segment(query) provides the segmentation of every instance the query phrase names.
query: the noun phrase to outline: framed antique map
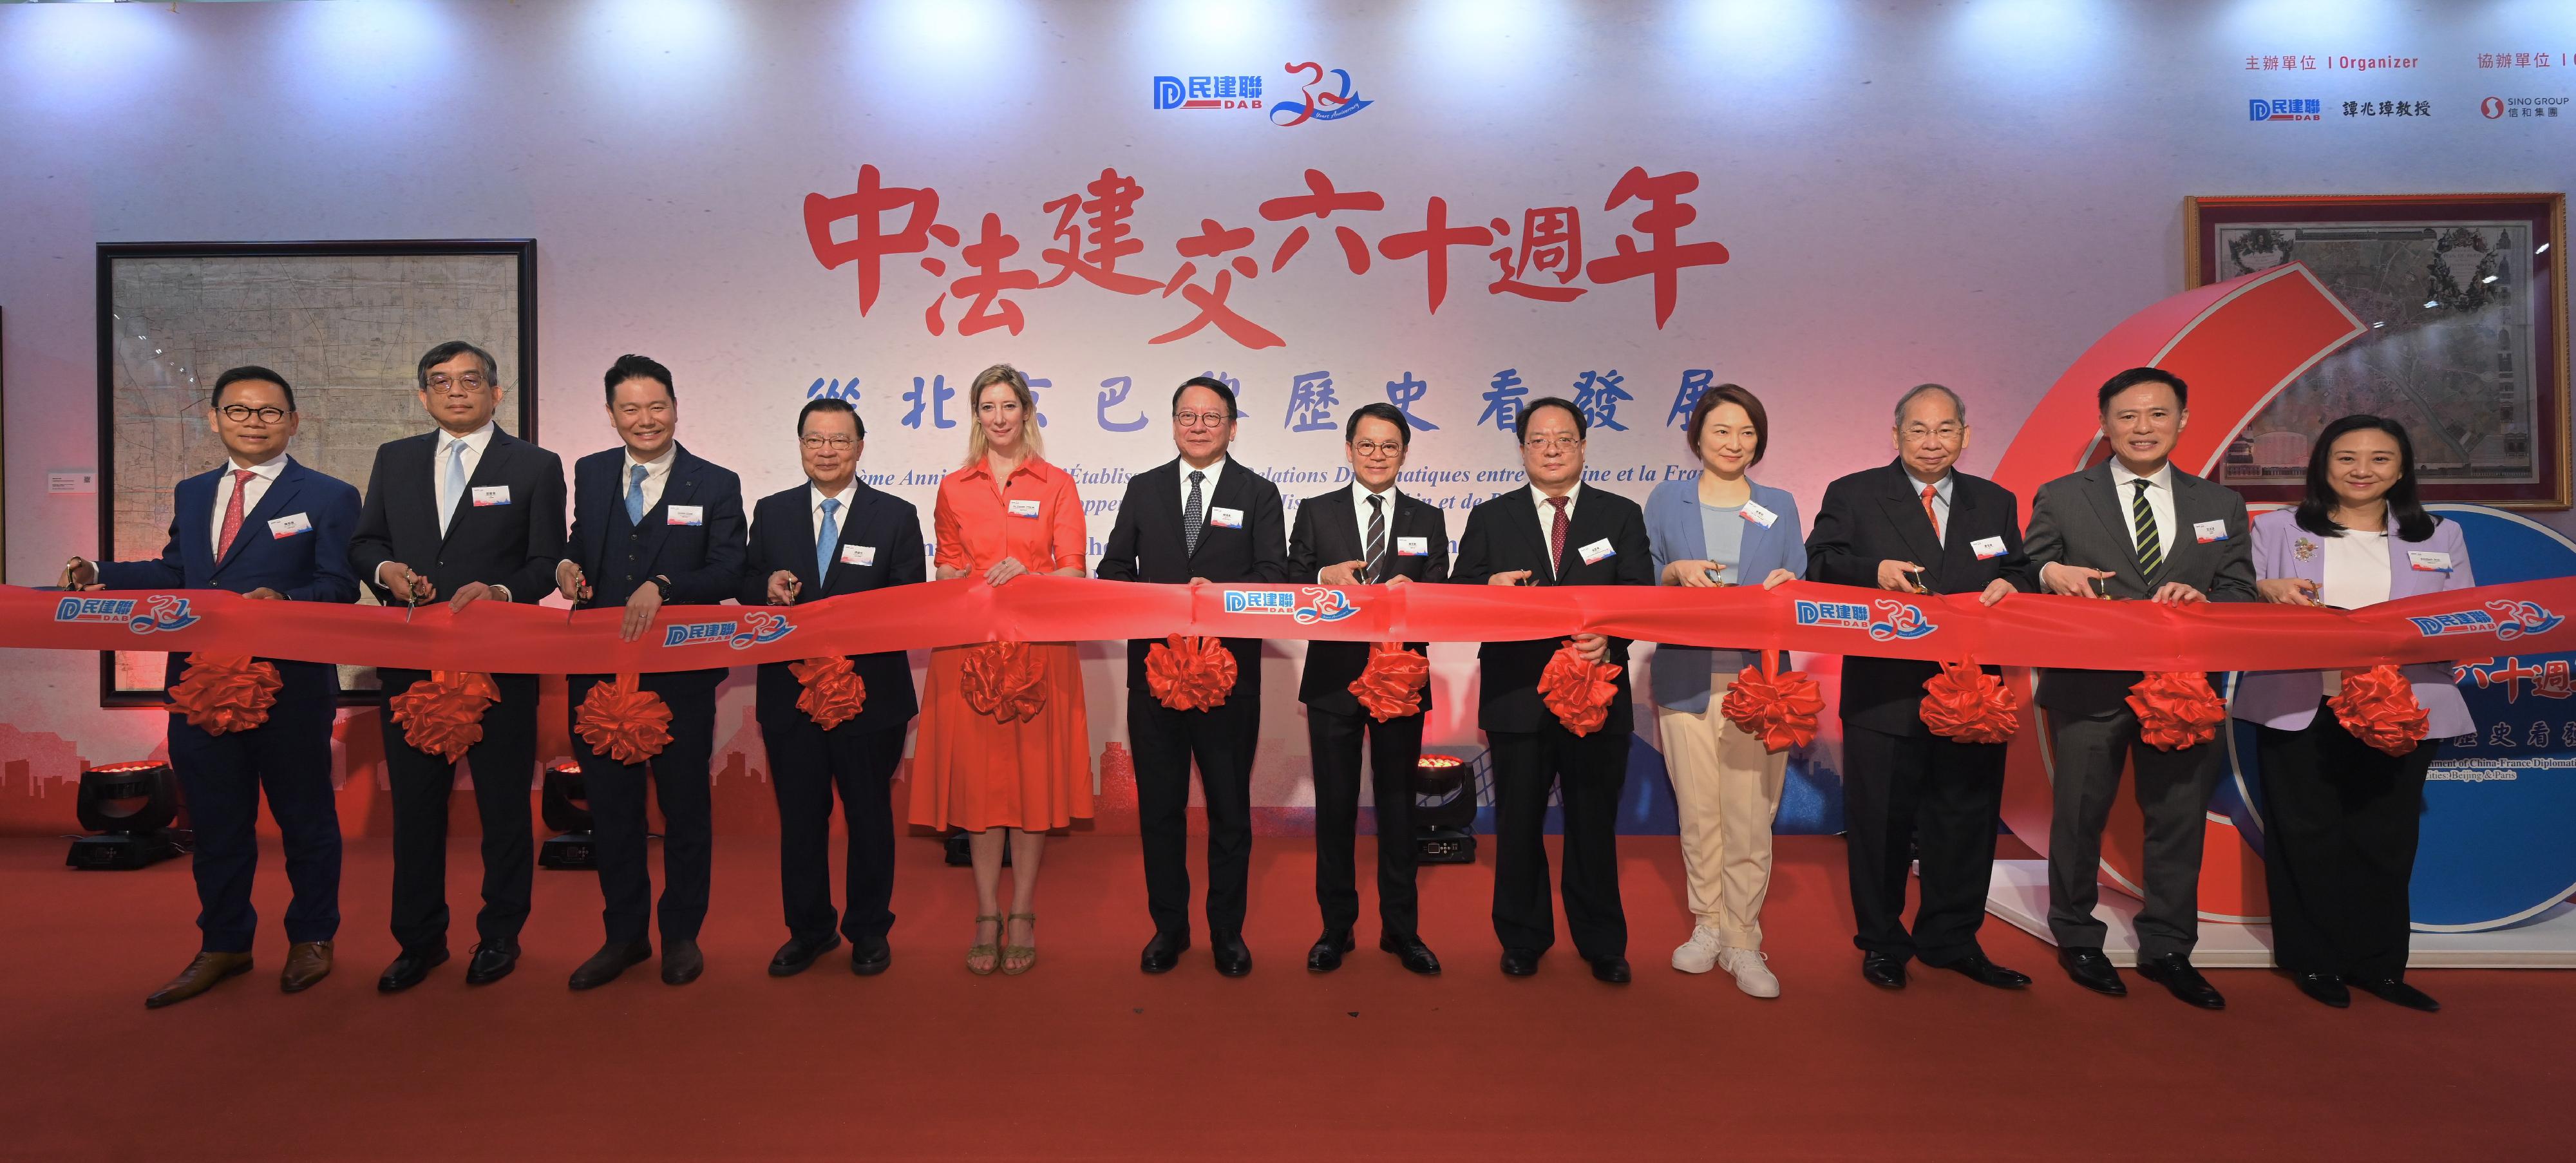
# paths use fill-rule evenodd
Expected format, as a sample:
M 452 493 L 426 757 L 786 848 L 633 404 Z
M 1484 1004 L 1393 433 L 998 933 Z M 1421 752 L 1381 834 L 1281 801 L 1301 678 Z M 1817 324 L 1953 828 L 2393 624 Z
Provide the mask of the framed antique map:
M 159 556 L 168 541 L 174 482 L 218 465 L 225 453 L 206 421 L 207 391 L 223 369 L 250 363 L 274 369 L 291 382 L 303 422 L 288 451 L 297 461 L 364 490 L 377 446 L 430 427 L 416 387 L 416 362 L 423 352 L 446 340 L 463 339 L 492 352 L 508 393 L 498 424 L 521 439 L 537 438 L 534 241 L 500 240 L 252 243 L 117 243 L 97 247 L 100 549 L 119 561 Z M 119 651 L 101 659 L 101 705 L 156 705 L 163 702 L 164 654 Z M 342 686 L 360 701 L 372 699 L 377 680 L 370 669 L 343 667 Z
M 2300 261 L 2370 329 L 2367 334 L 2323 359 L 2266 403 L 2229 444 L 2216 478 L 2253 502 L 2298 500 L 2313 433 L 2335 417 L 2363 411 L 2399 420 L 2414 439 L 2423 499 L 2554 510 L 2570 507 L 2569 402 L 2566 289 L 2557 267 L 2565 252 L 2565 194 L 2511 194 L 2186 198 L 2187 280 L 2194 287 Z

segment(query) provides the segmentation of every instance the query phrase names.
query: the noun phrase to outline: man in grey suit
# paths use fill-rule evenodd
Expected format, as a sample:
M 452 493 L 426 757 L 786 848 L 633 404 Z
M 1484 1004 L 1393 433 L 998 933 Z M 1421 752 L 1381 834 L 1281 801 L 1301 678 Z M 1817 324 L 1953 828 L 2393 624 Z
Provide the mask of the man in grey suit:
M 2101 836 L 2118 789 L 2124 760 L 2133 763 L 2145 826 L 2145 904 L 2138 917 L 2140 973 L 2191 1004 L 2224 1009 L 2224 999 L 2188 961 L 2197 937 L 2197 896 L 2206 809 L 2218 776 L 2216 743 L 2169 752 L 2139 745 L 2139 721 L 2125 701 L 2136 671 L 2043 670 L 2035 699 L 2053 722 L 2054 808 L 2050 839 L 2050 923 L 2062 966 L 2079 985 L 2112 996 L 2125 995 L 2126 987 L 2101 950 L 2106 926 L 2094 917 Z M 2176 469 L 2168 460 L 2187 421 L 2187 386 L 2178 377 L 2154 368 L 2133 368 L 2111 377 L 2099 391 L 2102 433 L 2113 459 L 2042 485 L 2035 496 L 2024 548 L 2044 589 L 2061 595 L 2152 600 L 2167 604 L 2257 600 L 2245 503 L 2227 488 Z

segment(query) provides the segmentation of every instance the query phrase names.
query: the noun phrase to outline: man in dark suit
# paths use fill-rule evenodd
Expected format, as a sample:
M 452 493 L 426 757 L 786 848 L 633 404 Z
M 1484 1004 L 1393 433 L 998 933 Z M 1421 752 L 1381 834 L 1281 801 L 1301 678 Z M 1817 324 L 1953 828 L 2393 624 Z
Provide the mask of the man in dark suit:
M 2043 670 L 2035 698 L 2053 721 L 2054 805 L 2050 841 L 2050 923 L 2061 965 L 2078 984 L 2109 995 L 2125 995 L 2125 985 L 2100 949 L 2107 927 L 2094 916 L 2101 836 L 2127 760 L 2134 767 L 2145 824 L 2145 903 L 2138 917 L 2138 971 L 2193 1005 L 2219 1010 L 2225 1000 L 2188 961 L 2197 937 L 2197 891 L 2207 806 L 2218 774 L 2216 743 L 2169 752 L 2139 745 L 2138 718 L 2124 701 L 2139 671 Z M 2034 500 L 2025 547 L 2043 589 L 2059 595 L 2152 600 L 2168 604 L 2257 600 L 2246 506 L 2232 490 L 2172 467 L 2169 458 L 2187 419 L 2187 385 L 2158 368 L 2134 368 L 2111 377 L 2098 392 L 2103 436 L 2113 459 L 2041 485 Z
M 737 474 L 693 455 L 675 440 L 678 408 L 668 368 L 642 355 L 625 355 L 605 373 L 608 415 L 623 447 L 586 456 L 576 463 L 569 556 L 556 567 L 557 589 L 579 609 L 623 607 L 622 638 L 639 639 L 664 603 L 715 605 L 738 595 L 745 562 L 744 516 Z M 728 669 L 643 674 L 639 685 L 657 694 L 671 711 L 669 744 L 646 763 L 626 764 L 594 751 L 576 728 L 568 733 L 593 815 L 594 852 L 605 903 L 606 944 L 570 976 L 572 990 L 594 989 L 651 956 L 645 788 L 648 771 L 665 821 L 662 980 L 685 985 L 701 974 L 704 961 L 696 941 L 707 908 L 711 856 L 710 773 L 716 690 Z M 568 675 L 568 717 L 576 721 L 589 691 L 611 675 Z
M 342 849 L 332 778 L 331 740 L 339 693 L 336 666 L 320 662 L 265 660 L 274 666 L 282 683 L 264 723 L 250 729 L 211 735 L 174 711 L 168 723 L 168 752 L 194 828 L 193 872 L 200 903 L 201 951 L 180 974 L 145 1000 L 151 1009 L 187 1000 L 252 967 L 257 918 L 251 896 L 257 853 L 255 823 L 263 787 L 281 834 L 293 895 L 284 920 L 291 947 L 279 981 L 284 992 L 301 992 L 327 976 L 332 966 Z M 65 589 L 223 589 L 254 599 L 344 603 L 356 600 L 357 584 L 347 565 L 347 544 L 358 519 L 359 496 L 352 486 L 293 462 L 285 449 L 300 425 L 292 389 L 276 371 L 245 365 L 218 376 L 209 403 L 209 425 L 230 454 L 226 465 L 178 482 L 167 546 L 159 560 L 91 563 L 75 556 L 59 581 Z M 168 660 L 167 681 L 176 686 L 186 670 L 187 656 L 175 653 Z
M 757 709 L 779 811 L 781 885 L 788 939 L 768 965 L 771 976 L 793 976 L 849 937 L 853 972 L 866 977 L 889 968 L 894 827 L 889 785 L 918 705 L 910 665 L 903 650 L 848 656 L 866 694 L 859 714 L 826 731 L 796 703 L 804 688 L 785 661 L 762 664 L 758 676 Z M 819 398 L 804 405 L 797 422 L 805 484 L 763 498 L 755 505 L 749 560 L 739 597 L 745 606 L 787 606 L 926 580 L 924 544 L 916 507 L 860 481 L 856 473 L 866 438 L 863 423 L 847 401 Z M 829 825 L 836 788 L 846 825 L 845 910 L 835 916 L 829 882 Z
M 1481 649 L 1479 724 L 1488 737 L 1498 813 L 1493 916 L 1506 975 L 1532 975 L 1555 937 L 1543 832 L 1550 787 L 1559 788 L 1563 807 L 1563 899 L 1576 949 L 1602 982 L 1627 983 L 1626 924 L 1618 886 L 1616 817 L 1633 729 L 1628 640 L 1587 633 L 1570 636 L 1580 656 L 1618 665 L 1614 697 L 1601 728 L 1578 737 L 1546 707 L 1538 687 L 1542 673 L 1563 639 L 1486 643 Z M 1471 509 L 1451 578 L 1456 584 L 1653 585 L 1656 577 L 1642 510 L 1626 497 L 1580 484 L 1588 422 L 1572 402 L 1547 396 L 1527 403 L 1515 425 L 1529 486 L 1500 494 Z
M 1165 973 L 1190 945 L 1185 812 L 1193 757 L 1200 772 L 1209 830 L 1206 908 L 1215 964 L 1225 976 L 1242 976 L 1252 967 L 1241 933 L 1248 892 L 1251 775 L 1260 720 L 1260 639 L 1222 639 L 1237 661 L 1237 683 L 1222 706 L 1181 712 L 1165 707 L 1150 693 L 1144 662 L 1152 640 L 1131 640 L 1126 724 L 1133 751 L 1150 911 L 1157 931 L 1140 956 L 1143 972 Z M 1208 376 L 1186 380 L 1174 395 L 1173 436 L 1180 457 L 1131 478 L 1096 571 L 1101 579 L 1158 583 L 1217 582 L 1280 584 L 1289 580 L 1280 496 L 1272 482 L 1226 457 L 1236 429 L 1236 400 L 1229 386 Z
M 1410 818 L 1412 785 L 1432 693 L 1425 687 L 1418 712 L 1378 723 L 1348 689 L 1365 668 L 1372 644 L 1317 640 L 1309 645 L 1299 695 L 1307 710 L 1316 804 L 1316 888 L 1325 930 L 1308 954 L 1307 968 L 1320 972 L 1335 970 L 1352 947 L 1359 902 L 1354 882 L 1355 839 L 1363 737 L 1367 743 L 1376 815 L 1380 945 L 1415 973 L 1437 974 L 1440 962 L 1417 935 L 1416 841 Z M 1300 503 L 1290 537 L 1290 570 L 1293 581 L 1333 586 L 1446 581 L 1449 557 L 1445 521 L 1438 509 L 1395 488 L 1411 440 L 1410 424 L 1397 407 L 1373 402 L 1355 411 L 1346 424 L 1346 450 L 1355 483 Z M 1426 643 L 1405 643 L 1405 649 L 1428 655 Z
M 2005 773 L 2006 744 L 1966 743 L 1934 735 L 1919 717 L 1925 683 L 1940 671 L 1937 663 L 1856 655 L 1844 659 L 1840 699 L 1845 755 L 1844 787 L 1848 862 L 1864 979 L 1885 988 L 1903 988 L 1907 961 L 1916 958 L 1996 988 L 2025 988 L 2030 978 L 1987 960 L 1977 940 L 1990 880 Z M 1954 468 L 1970 437 L 1963 402 L 1947 387 L 1926 383 L 1909 390 L 1896 404 L 1893 463 L 1840 478 L 1828 486 L 1807 542 L 1811 580 L 1909 593 L 1977 593 L 1986 606 L 2036 586 L 2021 546 L 2017 500 L 2008 490 Z M 1922 895 L 1911 936 L 1904 923 L 1907 871 L 1919 852 Z
M 445 597 L 453 612 L 484 599 L 535 604 L 553 587 L 553 572 L 563 556 L 565 489 L 557 455 L 500 431 L 492 420 L 505 395 L 493 357 L 473 344 L 451 340 L 422 355 L 416 369 L 421 399 L 438 429 L 379 446 L 349 554 L 351 566 L 385 604 L 417 604 Z M 495 982 L 515 969 L 532 888 L 533 848 L 531 810 L 538 686 L 536 675 L 493 675 L 501 696 L 482 716 L 482 738 L 467 751 L 481 827 L 482 897 L 477 943 L 465 978 L 470 985 Z M 410 745 L 393 719 L 392 696 L 429 677 L 424 671 L 387 668 L 379 671 L 387 702 L 380 707 L 395 829 L 391 929 L 402 951 L 377 982 L 383 992 L 407 990 L 448 959 L 445 875 L 448 810 L 455 763 Z

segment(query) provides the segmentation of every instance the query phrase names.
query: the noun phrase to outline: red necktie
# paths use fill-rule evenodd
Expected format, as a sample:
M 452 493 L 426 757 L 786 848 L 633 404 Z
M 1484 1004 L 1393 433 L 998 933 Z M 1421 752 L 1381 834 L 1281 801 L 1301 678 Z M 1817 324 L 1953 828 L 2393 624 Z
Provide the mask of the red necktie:
M 244 501 L 247 482 L 256 475 L 254 470 L 237 470 L 233 471 L 234 485 L 229 498 L 219 536 L 216 555 L 219 560 L 227 553 L 244 523 L 245 513 Z
M 1561 574 L 1563 557 L 1569 526 L 1565 508 L 1571 500 L 1567 497 L 1549 497 L 1548 502 L 1554 509 L 1550 530 L 1550 539 L 1552 574 Z
M 1932 525 L 1937 543 L 1940 536 L 1939 518 L 1934 510 L 1934 503 L 1937 493 L 1937 486 L 1925 485 L 1922 491 L 1921 498 L 1925 512 Z

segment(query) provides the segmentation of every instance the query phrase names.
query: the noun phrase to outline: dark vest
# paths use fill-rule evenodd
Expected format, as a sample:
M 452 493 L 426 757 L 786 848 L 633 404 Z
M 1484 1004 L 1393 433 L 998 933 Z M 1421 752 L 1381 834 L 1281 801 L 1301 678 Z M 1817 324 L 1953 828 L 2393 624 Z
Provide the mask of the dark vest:
M 622 488 L 612 507 L 610 522 L 604 544 L 600 575 L 589 579 L 594 592 L 590 605 L 594 607 L 622 607 L 650 577 L 641 558 L 642 541 L 640 530 L 628 520 L 624 492 Z M 662 506 L 657 505 L 647 512 L 647 519 Z

